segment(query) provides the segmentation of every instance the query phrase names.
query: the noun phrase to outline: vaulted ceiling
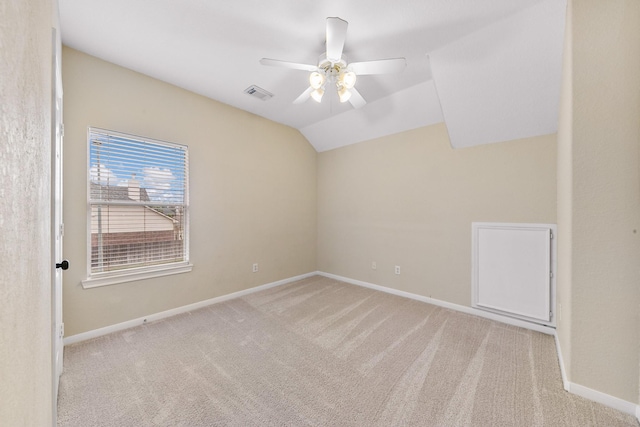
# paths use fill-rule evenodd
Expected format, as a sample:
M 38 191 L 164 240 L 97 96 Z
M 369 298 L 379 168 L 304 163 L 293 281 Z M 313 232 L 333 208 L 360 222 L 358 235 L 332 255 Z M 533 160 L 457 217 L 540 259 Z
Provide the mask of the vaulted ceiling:
M 63 43 L 78 50 L 299 130 L 319 152 L 373 138 L 445 121 L 452 145 L 457 148 L 552 133 L 557 130 L 566 0 L 340 0 L 315 1 L 307 0 L 59 0 Z M 309 72 L 264 66 L 258 62 L 264 57 L 314 65 L 325 50 L 325 23 L 327 17 L 339 17 L 349 22 L 344 50 L 349 62 L 401 57 L 406 58 L 407 67 L 399 74 L 359 76 L 355 87 L 368 103 L 357 110 L 348 103 L 341 103 L 331 90 L 319 104 L 310 99 L 300 105 L 292 103 L 309 85 Z M 253 84 L 275 95 L 265 102 L 243 92 Z

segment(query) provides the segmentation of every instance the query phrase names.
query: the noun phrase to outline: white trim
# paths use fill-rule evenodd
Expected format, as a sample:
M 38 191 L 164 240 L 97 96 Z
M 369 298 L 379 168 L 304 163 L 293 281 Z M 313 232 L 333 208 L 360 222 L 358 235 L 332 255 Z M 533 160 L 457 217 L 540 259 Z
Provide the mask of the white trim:
M 250 294 L 256 292 L 289 283 L 316 275 L 318 272 L 311 272 L 305 274 L 269 283 L 229 294 L 164 311 L 135 319 L 93 330 L 70 336 L 64 338 L 64 346 L 69 345 L 141 325 L 150 322 L 166 318 L 191 311 L 211 305 Z
M 620 411 L 637 417 L 638 411 L 638 406 L 635 404 L 627 401 L 590 388 L 574 383 L 569 382 L 569 392 L 587 399 L 604 405 Z
M 483 311 L 470 307 L 460 305 L 395 289 L 345 277 L 319 271 L 317 274 L 333 279 L 360 286 L 369 288 L 391 294 L 424 302 L 465 313 L 524 328 L 551 335 L 553 335 L 555 330 L 554 328 L 509 317 L 504 316 L 487 311 Z
M 538 323 L 547 326 L 556 328 L 556 287 L 557 265 L 557 225 L 545 223 L 504 223 L 472 222 L 472 298 L 471 307 L 479 309 L 489 311 L 494 313 L 516 318 L 526 321 Z M 479 284 L 479 229 L 523 230 L 530 231 L 549 231 L 549 267 L 550 271 L 549 286 L 549 320 L 531 317 L 514 311 L 507 311 L 500 308 L 492 307 L 479 302 L 479 294 L 478 290 Z
M 181 263 L 177 265 L 171 264 L 166 266 L 146 267 L 138 270 L 134 269 L 127 271 L 119 271 L 115 274 L 100 276 L 94 275 L 94 276 L 81 281 L 82 289 L 87 289 L 104 286 L 117 284 L 146 279 L 184 273 L 192 271 L 193 264 L 189 263 Z
M 81 281 L 82 288 L 86 289 L 169 275 L 190 272 L 193 265 L 189 262 L 190 248 L 190 222 L 189 187 L 190 183 L 189 166 L 189 149 L 187 145 L 104 129 L 96 127 L 87 126 L 87 148 L 86 153 L 87 157 L 86 194 L 87 221 L 86 226 L 86 279 Z M 126 139 L 146 144 L 158 145 L 166 148 L 182 150 L 184 157 L 184 190 L 182 203 L 172 202 L 162 202 L 166 204 L 182 207 L 184 220 L 183 227 L 183 261 L 161 266 L 150 265 L 140 268 L 127 266 L 122 270 L 113 271 L 108 273 L 92 272 L 92 207 L 97 204 L 104 205 L 126 205 L 141 206 L 140 202 L 100 200 L 91 200 L 91 165 L 92 137 L 97 135 Z M 143 206 L 147 208 L 156 202 L 151 201 Z M 165 214 L 160 214 L 168 218 Z
M 556 330 L 554 337 L 557 353 L 561 374 L 563 385 L 564 391 L 570 391 L 570 384 L 566 372 L 563 358 L 559 338 Z
M 633 403 L 587 387 L 569 381 L 566 372 L 559 339 L 557 332 L 554 335 L 563 384 L 563 388 L 570 393 L 587 399 L 604 405 L 636 417 L 640 422 L 640 406 Z

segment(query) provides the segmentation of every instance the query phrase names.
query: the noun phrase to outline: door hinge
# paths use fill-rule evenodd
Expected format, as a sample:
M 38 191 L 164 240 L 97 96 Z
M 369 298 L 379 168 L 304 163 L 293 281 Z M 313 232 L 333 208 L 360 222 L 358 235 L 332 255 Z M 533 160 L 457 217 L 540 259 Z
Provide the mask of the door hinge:
M 554 231 L 550 230 L 550 238 L 553 239 L 554 237 L 553 232 Z
M 552 319 L 553 315 L 552 311 L 550 311 L 549 314 L 549 318 Z
M 60 137 L 63 137 L 64 135 L 64 123 L 60 123 L 59 128 Z
M 61 323 L 60 326 L 59 334 L 59 338 L 63 338 L 64 336 L 64 323 Z
M 63 237 L 64 237 L 64 223 L 61 223 L 60 226 L 60 236 Z
M 550 272 L 550 278 L 553 278 L 553 272 Z

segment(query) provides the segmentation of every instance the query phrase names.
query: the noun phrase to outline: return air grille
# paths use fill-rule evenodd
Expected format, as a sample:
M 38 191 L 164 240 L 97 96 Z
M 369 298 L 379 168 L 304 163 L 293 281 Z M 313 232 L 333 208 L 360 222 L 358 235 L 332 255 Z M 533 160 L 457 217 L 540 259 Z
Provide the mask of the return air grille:
M 253 85 L 244 90 L 244 92 L 263 101 L 267 101 L 268 100 L 274 96 L 273 94 L 255 85 Z

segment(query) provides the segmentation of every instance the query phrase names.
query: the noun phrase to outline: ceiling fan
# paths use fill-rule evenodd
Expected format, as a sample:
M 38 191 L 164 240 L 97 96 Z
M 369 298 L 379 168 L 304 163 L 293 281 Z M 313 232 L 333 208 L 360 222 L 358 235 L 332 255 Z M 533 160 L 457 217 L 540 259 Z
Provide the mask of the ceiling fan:
M 326 24 L 326 52 L 321 55 L 317 65 L 311 65 L 265 58 L 259 60 L 262 65 L 272 66 L 306 71 L 310 72 L 309 79 L 310 86 L 298 97 L 294 100 L 294 104 L 304 103 L 310 97 L 320 103 L 327 84 L 335 87 L 341 102 L 349 101 L 355 109 L 365 105 L 366 101 L 356 89 L 355 84 L 358 76 L 366 75 L 396 73 L 402 71 L 406 66 L 406 58 L 397 58 L 349 63 L 343 53 L 343 49 L 346 37 L 348 22 L 337 17 L 328 17 Z

